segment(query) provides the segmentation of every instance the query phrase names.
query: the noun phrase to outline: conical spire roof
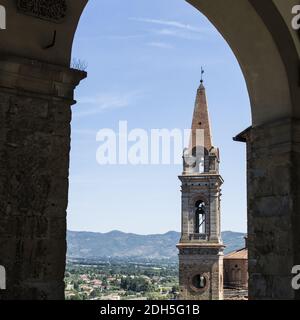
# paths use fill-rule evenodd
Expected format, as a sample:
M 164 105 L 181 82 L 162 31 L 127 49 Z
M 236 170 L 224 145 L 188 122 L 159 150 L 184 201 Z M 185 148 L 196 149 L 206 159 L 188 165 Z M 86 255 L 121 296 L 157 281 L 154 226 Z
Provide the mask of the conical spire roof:
M 191 131 L 192 129 L 189 149 L 192 150 L 196 147 L 204 147 L 208 152 L 213 145 L 212 142 L 212 138 L 211 133 L 209 116 L 208 107 L 205 88 L 203 84 L 203 80 L 201 80 L 201 83 L 197 91 L 197 93 L 193 117 Z M 203 139 L 199 139 L 199 132 Z

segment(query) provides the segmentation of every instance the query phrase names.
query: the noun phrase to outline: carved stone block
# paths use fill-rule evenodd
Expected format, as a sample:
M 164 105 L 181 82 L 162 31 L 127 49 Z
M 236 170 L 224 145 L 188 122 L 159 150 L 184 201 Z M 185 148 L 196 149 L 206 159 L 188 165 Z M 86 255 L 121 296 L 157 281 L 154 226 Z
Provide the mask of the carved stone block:
M 24 14 L 30 15 L 34 17 L 46 20 L 53 22 L 58 23 L 62 22 L 66 16 L 67 12 L 67 5 L 66 0 L 17 0 L 17 5 L 18 11 Z

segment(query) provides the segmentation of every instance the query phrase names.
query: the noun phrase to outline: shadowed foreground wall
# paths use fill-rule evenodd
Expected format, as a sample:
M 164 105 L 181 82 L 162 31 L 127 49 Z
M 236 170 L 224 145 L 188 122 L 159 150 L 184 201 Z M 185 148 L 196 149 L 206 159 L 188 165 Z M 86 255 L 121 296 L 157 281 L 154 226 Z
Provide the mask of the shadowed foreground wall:
M 5 266 L 7 275 L 7 291 L 0 291 L 0 298 L 11 299 L 64 299 L 64 273 L 66 249 L 66 211 L 68 200 L 68 171 L 69 165 L 71 106 L 73 102 L 73 90 L 85 73 L 33 61 L 9 58 L 0 60 L 0 214 L 0 264 Z

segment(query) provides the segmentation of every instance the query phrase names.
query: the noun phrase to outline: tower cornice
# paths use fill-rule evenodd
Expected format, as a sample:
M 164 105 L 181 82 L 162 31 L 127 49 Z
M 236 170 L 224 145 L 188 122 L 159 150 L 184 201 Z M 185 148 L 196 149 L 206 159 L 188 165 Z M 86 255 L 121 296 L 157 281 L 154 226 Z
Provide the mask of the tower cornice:
M 181 180 L 179 181 L 183 182 L 190 181 L 195 183 L 199 182 L 215 180 L 219 181 L 221 184 L 225 182 L 220 174 L 216 174 L 206 173 L 201 174 L 197 173 L 199 174 L 195 174 L 181 175 L 177 177 Z

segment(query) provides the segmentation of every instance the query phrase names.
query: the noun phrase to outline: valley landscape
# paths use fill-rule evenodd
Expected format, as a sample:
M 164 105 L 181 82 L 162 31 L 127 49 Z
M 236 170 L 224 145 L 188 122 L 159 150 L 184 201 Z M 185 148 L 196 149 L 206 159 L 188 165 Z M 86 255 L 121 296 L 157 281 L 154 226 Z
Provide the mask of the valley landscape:
M 66 298 L 70 300 L 166 300 L 178 298 L 178 259 L 176 246 L 180 237 L 180 233 L 171 231 L 164 234 L 146 235 L 140 235 L 118 231 L 114 231 L 107 233 L 100 233 L 68 231 L 68 246 L 66 275 L 65 279 L 66 285 Z M 221 234 L 226 247 L 225 254 L 244 247 L 244 233 L 226 231 Z

